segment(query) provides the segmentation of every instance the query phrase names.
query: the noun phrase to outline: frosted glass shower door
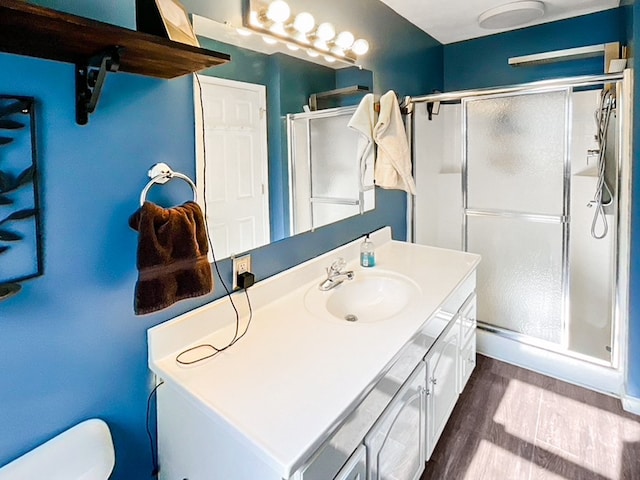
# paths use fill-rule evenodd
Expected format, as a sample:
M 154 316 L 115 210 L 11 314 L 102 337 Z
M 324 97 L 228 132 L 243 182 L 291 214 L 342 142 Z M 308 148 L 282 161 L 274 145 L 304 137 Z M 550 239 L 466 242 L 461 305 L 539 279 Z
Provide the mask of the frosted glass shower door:
M 521 334 L 556 343 L 563 343 L 565 294 L 566 290 L 565 259 L 567 232 L 567 182 L 568 174 L 567 129 L 569 90 L 564 90 L 469 99 L 463 102 L 466 135 L 464 173 L 466 192 L 464 200 L 466 250 L 481 254 L 483 258 L 478 271 L 478 319 L 483 323 Z
M 341 107 L 332 109 L 287 115 L 287 135 L 289 159 L 289 174 L 291 225 L 291 235 L 296 234 L 326 225 L 333 222 L 369 211 L 375 208 L 375 191 L 373 183 L 373 165 L 371 160 L 361 164 L 359 154 L 360 134 L 347 126 L 357 107 Z
M 357 155 L 358 133 L 348 128 L 349 115 L 321 118 L 313 118 L 309 120 L 310 144 L 311 156 L 310 160 L 311 176 L 312 211 L 313 227 L 319 227 L 352 216 L 356 215 L 360 212 L 359 199 L 360 186 L 359 181 L 359 165 L 357 161 Z M 343 152 L 350 152 L 346 162 Z

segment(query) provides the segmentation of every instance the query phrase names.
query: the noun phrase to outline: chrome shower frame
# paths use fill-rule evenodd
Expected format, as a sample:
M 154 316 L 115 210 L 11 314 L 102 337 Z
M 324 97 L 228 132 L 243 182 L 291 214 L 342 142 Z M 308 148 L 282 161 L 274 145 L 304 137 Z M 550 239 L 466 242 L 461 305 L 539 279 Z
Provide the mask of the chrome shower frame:
M 462 162 L 463 233 L 462 238 L 464 251 L 468 251 L 468 217 L 492 217 L 515 218 L 522 221 L 537 223 L 548 223 L 561 225 L 562 231 L 561 303 L 562 305 L 560 333 L 561 331 L 560 351 L 567 351 L 569 341 L 568 334 L 568 324 L 570 308 L 569 285 L 570 195 L 570 184 L 571 166 L 569 152 L 570 139 L 572 134 L 571 114 L 572 108 L 571 99 L 572 87 L 545 87 L 543 88 L 504 93 L 497 93 L 465 97 L 462 101 L 463 138 L 467 139 L 468 125 L 467 106 L 469 102 L 491 99 L 504 98 L 512 98 L 518 96 L 560 92 L 564 94 L 564 121 L 565 127 L 563 157 L 562 213 L 558 215 L 531 213 L 527 212 L 516 212 L 505 210 L 477 210 L 469 209 L 468 200 L 468 159 L 469 153 L 466 140 L 462 142 L 463 153 Z M 548 344 L 547 348 L 558 349 L 557 344 L 479 321 L 479 326 L 491 328 L 511 337 L 518 336 L 520 342 L 536 341 L 538 346 Z
M 563 300 L 562 325 L 563 338 L 560 345 L 484 323 L 478 322 L 479 328 L 497 335 L 528 345 L 582 361 L 588 362 L 622 372 L 626 371 L 627 356 L 626 347 L 628 308 L 629 228 L 630 222 L 631 142 L 629 129 L 632 111 L 632 72 L 628 70 L 622 73 L 582 76 L 534 82 L 510 86 L 452 92 L 405 98 L 405 104 L 431 102 L 463 104 L 467 101 L 513 95 L 567 90 L 565 142 L 563 215 L 559 216 L 516 214 L 520 217 L 536 221 L 549 221 L 563 224 L 563 237 L 562 296 Z M 616 228 L 613 289 L 611 363 L 568 350 L 569 286 L 569 242 L 570 184 L 571 166 L 569 157 L 571 133 L 571 93 L 579 87 L 615 85 L 617 106 L 618 126 L 616 142 L 617 162 Z M 462 197 L 463 201 L 462 224 L 463 251 L 467 249 L 467 215 L 488 215 L 513 216 L 514 212 L 491 212 L 468 210 L 467 184 L 467 144 L 463 139 L 460 155 L 462 166 Z M 463 114 L 462 128 L 462 138 L 467 139 L 466 115 Z M 416 232 L 416 219 L 415 214 L 412 218 L 411 232 Z M 410 122 L 413 127 L 413 117 Z

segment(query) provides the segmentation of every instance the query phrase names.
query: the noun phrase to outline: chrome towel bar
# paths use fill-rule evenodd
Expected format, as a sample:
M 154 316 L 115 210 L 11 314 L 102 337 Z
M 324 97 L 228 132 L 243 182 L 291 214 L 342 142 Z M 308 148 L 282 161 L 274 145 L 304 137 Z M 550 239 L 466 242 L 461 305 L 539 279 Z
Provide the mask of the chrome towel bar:
M 157 163 L 148 171 L 148 175 L 151 179 L 143 189 L 140 196 L 140 206 L 142 206 L 146 200 L 146 197 L 151 187 L 155 184 L 164 184 L 174 178 L 178 178 L 187 182 L 191 187 L 193 191 L 193 201 L 197 203 L 197 188 L 193 181 L 187 176 L 181 173 L 173 171 L 166 163 Z

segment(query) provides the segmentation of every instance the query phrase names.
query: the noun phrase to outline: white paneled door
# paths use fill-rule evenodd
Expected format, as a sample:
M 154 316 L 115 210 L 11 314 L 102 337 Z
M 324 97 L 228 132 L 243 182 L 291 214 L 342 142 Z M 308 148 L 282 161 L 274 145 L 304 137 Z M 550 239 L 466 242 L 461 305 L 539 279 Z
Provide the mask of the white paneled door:
M 266 131 L 266 94 L 264 86 L 198 75 L 194 84 L 195 101 L 197 160 L 197 181 L 200 199 L 205 200 L 208 225 L 216 259 L 221 259 L 269 243 L 268 158 Z

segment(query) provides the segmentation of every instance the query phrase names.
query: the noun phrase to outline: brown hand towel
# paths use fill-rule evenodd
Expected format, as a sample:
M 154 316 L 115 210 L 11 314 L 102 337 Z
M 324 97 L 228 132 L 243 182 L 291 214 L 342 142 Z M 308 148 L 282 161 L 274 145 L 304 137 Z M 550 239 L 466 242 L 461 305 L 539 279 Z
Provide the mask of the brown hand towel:
M 138 279 L 135 290 L 134 312 L 138 315 L 150 313 L 167 307 L 182 299 L 204 295 L 212 291 L 213 283 L 210 265 L 207 258 L 208 245 L 205 221 L 198 203 L 190 202 L 171 208 L 163 208 L 146 201 L 141 208 L 129 218 L 129 226 L 139 232 L 137 256 Z

